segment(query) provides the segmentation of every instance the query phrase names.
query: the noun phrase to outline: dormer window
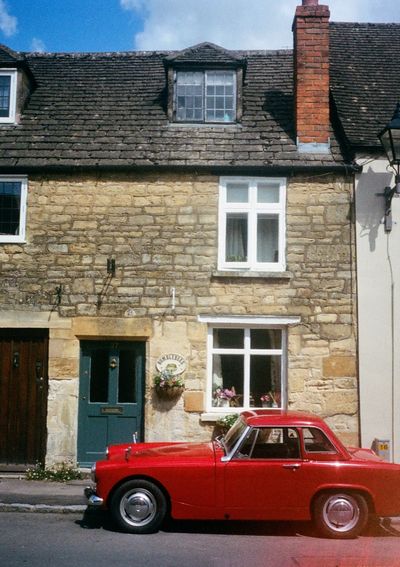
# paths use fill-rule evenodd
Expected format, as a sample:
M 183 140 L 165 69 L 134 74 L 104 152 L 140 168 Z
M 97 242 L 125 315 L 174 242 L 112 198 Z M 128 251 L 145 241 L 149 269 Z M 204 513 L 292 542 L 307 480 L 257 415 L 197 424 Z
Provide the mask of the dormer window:
M 202 71 L 176 71 L 176 96 L 175 100 L 176 116 L 176 121 L 193 122 L 234 122 L 236 119 L 236 72 L 228 70 L 221 71 L 217 70 L 206 70 Z
M 16 70 L 0 69 L 0 123 L 15 123 L 16 107 L 16 94 L 17 72 Z
M 168 117 L 171 122 L 191 124 L 233 124 L 241 121 L 242 115 L 242 94 L 244 75 L 247 61 L 237 53 L 229 51 L 210 43 L 203 43 L 191 47 L 165 58 L 164 63 L 167 72 L 168 98 Z

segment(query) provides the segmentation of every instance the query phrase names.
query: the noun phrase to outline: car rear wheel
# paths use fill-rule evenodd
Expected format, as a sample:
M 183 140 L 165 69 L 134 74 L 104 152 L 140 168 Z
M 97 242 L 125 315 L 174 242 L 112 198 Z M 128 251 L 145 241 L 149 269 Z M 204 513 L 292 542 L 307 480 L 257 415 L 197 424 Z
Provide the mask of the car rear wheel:
M 116 491 L 111 500 L 110 507 L 111 515 L 118 526 L 125 532 L 141 534 L 157 531 L 165 517 L 167 509 L 166 499 L 162 491 L 154 484 L 145 480 L 131 480 L 120 486 Z
M 356 494 L 341 492 L 336 493 L 325 493 L 318 496 L 314 504 L 313 515 L 315 526 L 322 536 L 337 539 L 344 538 L 348 539 L 357 537 L 362 532 L 366 525 L 368 520 L 368 506 L 363 496 Z

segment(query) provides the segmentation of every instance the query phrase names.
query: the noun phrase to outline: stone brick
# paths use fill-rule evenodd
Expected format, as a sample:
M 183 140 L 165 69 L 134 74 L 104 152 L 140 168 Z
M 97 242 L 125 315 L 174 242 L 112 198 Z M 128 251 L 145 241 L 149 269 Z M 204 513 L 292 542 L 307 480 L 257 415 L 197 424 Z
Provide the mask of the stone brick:
M 323 372 L 325 376 L 334 377 L 349 377 L 356 376 L 356 361 L 354 357 L 346 356 L 331 356 L 323 359 Z
M 187 412 L 200 412 L 204 411 L 204 392 L 189 391 L 184 392 L 184 410 Z

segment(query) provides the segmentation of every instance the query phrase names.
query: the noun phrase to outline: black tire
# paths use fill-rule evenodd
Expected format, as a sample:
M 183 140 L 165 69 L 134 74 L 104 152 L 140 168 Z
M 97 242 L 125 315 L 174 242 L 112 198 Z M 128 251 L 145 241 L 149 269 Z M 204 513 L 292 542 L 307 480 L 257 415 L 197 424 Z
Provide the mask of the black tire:
M 336 492 L 319 494 L 314 503 L 313 510 L 313 517 L 314 525 L 320 534 L 324 537 L 339 539 L 349 539 L 357 537 L 365 528 L 367 524 L 369 515 L 368 506 L 364 497 L 356 493 Z
M 152 533 L 158 530 L 166 515 L 167 509 L 166 499 L 163 493 L 156 485 L 149 481 L 145 480 L 131 480 L 120 486 L 113 495 L 110 504 L 110 511 L 113 519 L 120 529 L 126 532 L 140 534 Z

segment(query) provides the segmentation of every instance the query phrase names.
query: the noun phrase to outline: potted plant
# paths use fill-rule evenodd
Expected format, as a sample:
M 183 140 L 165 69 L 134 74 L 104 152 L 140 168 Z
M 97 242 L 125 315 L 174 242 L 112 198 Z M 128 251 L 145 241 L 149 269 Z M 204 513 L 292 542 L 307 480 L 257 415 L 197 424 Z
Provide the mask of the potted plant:
M 213 405 L 217 407 L 236 407 L 240 404 L 238 403 L 240 396 L 236 392 L 235 388 L 233 386 L 230 388 L 223 388 L 219 387 L 214 390 L 213 395 L 214 401 Z
M 262 407 L 268 407 L 277 408 L 279 407 L 277 394 L 270 391 L 270 392 L 263 394 L 260 398 L 262 405 Z

